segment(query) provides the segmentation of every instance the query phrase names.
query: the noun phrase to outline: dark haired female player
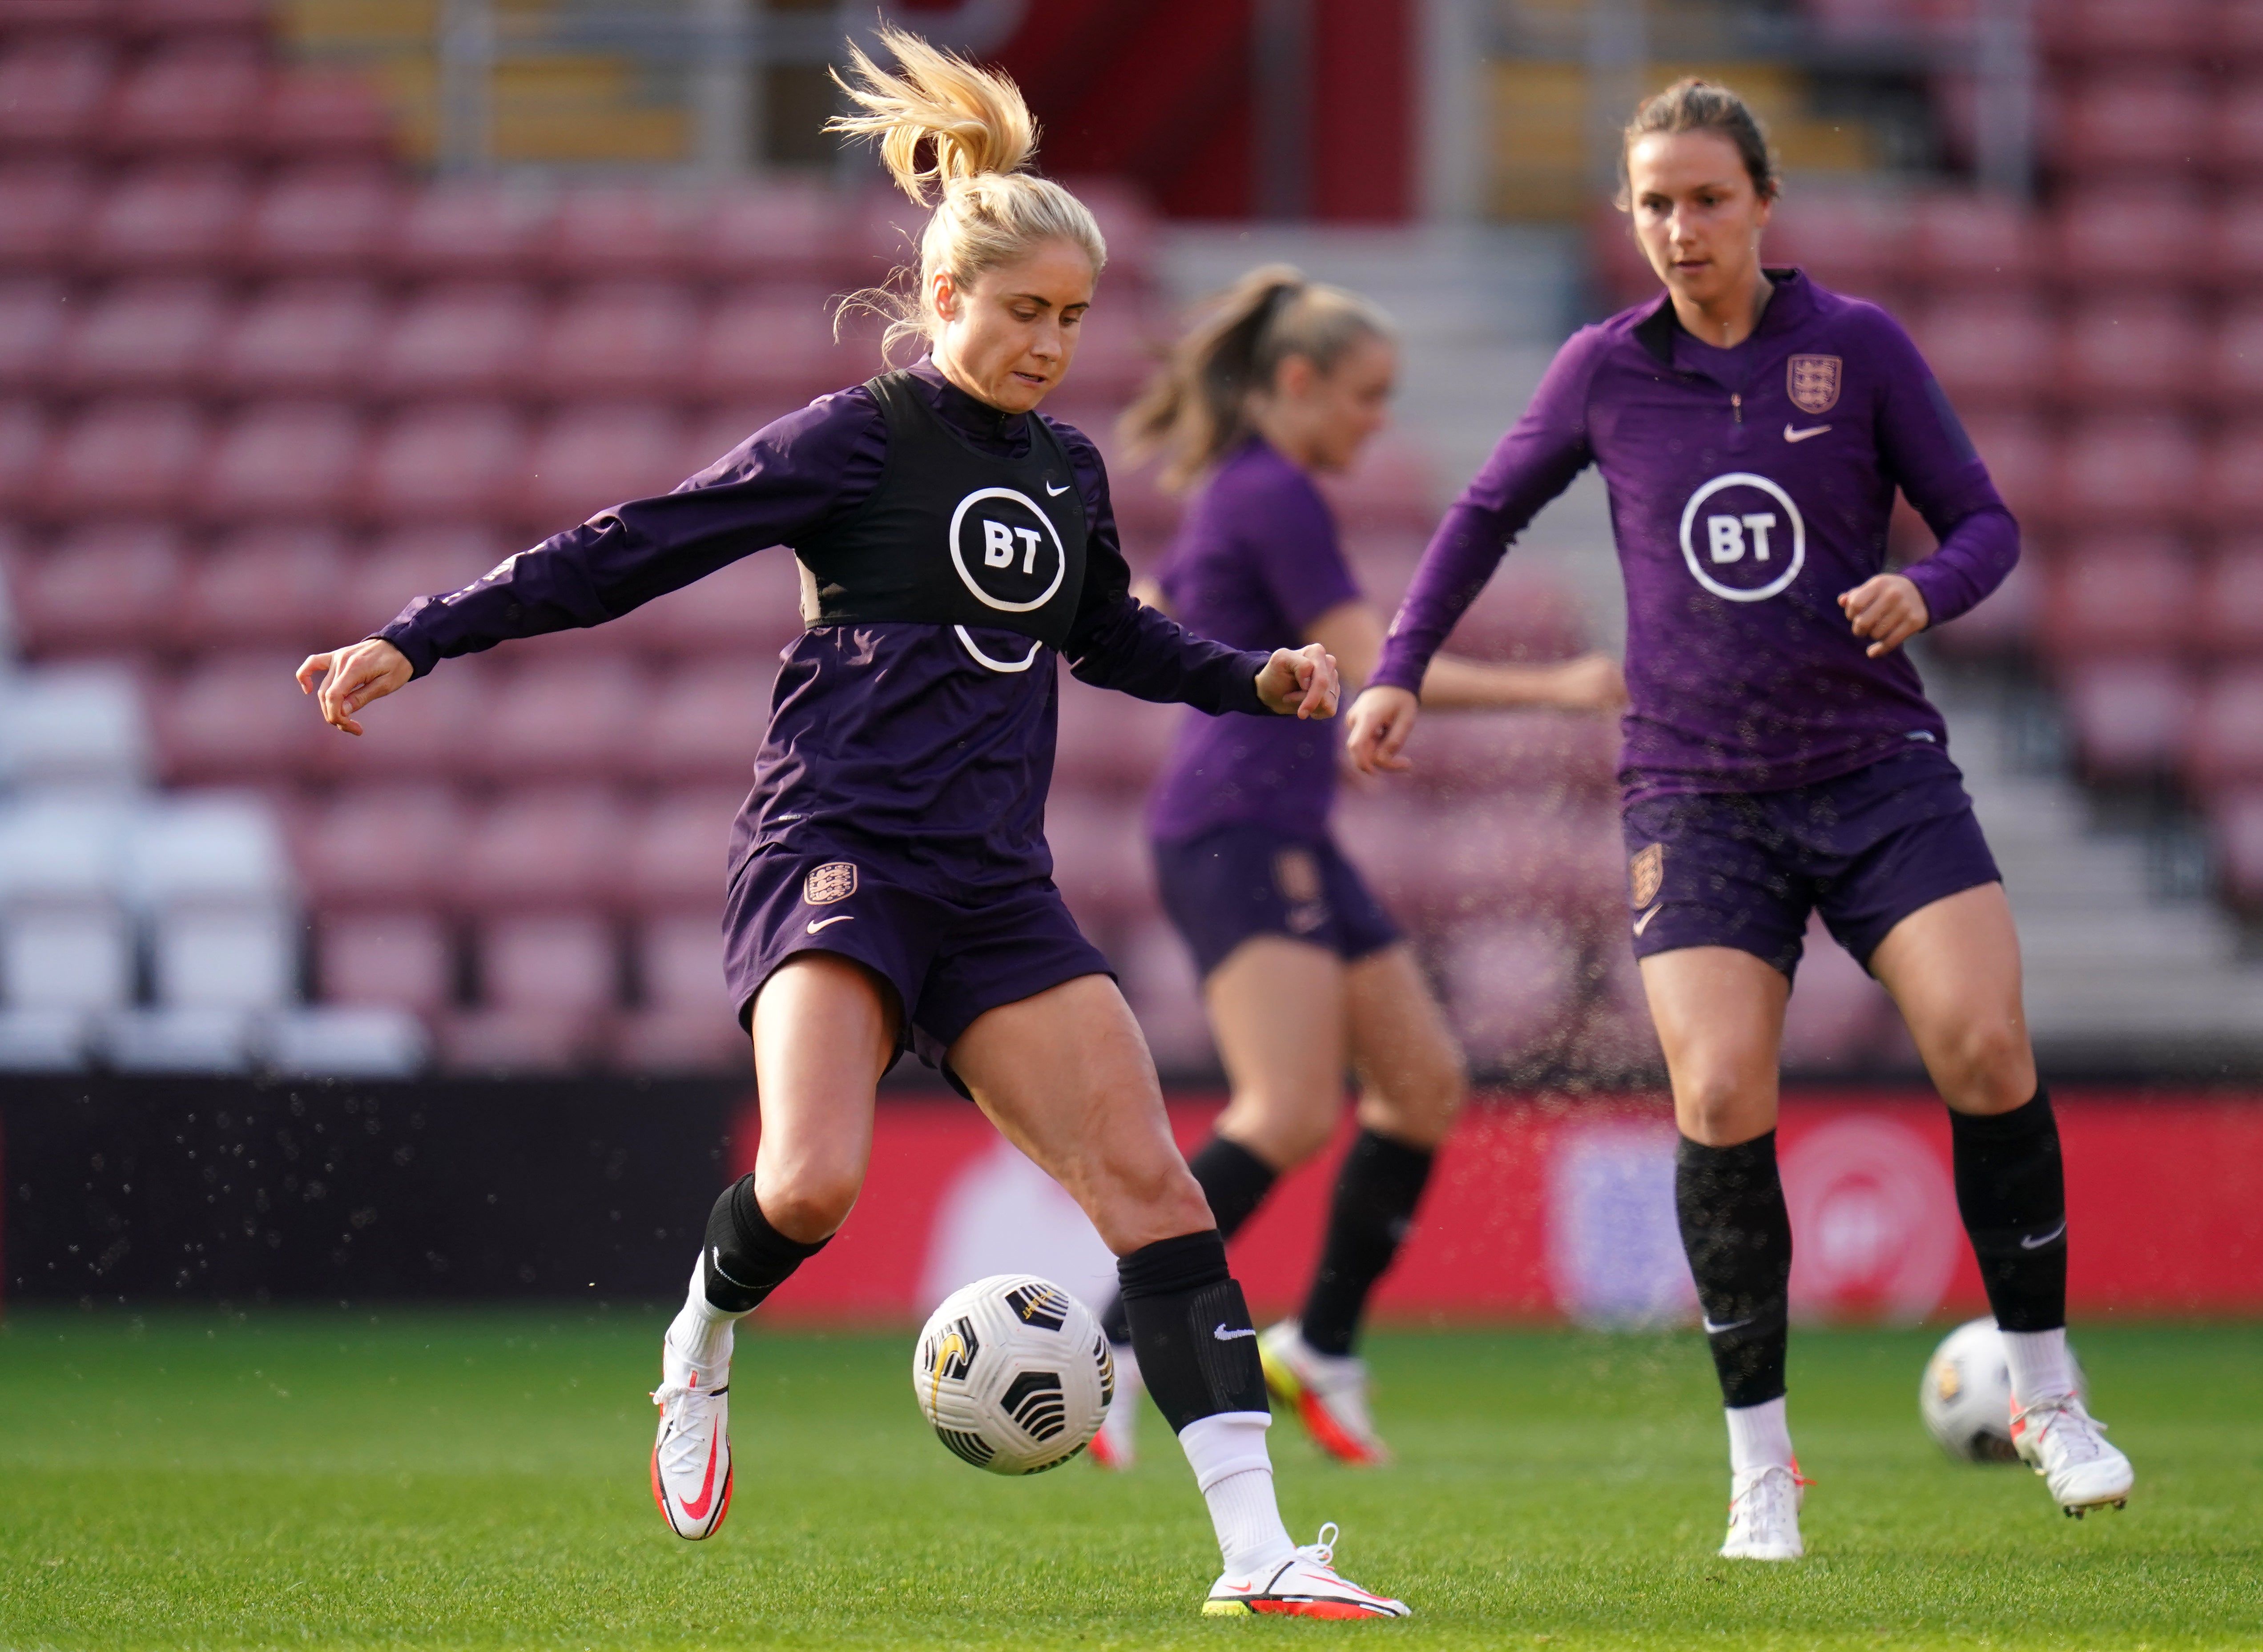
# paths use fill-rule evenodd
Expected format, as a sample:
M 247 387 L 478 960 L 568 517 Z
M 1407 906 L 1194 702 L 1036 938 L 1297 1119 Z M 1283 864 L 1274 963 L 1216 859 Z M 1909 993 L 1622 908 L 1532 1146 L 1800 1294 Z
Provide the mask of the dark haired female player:
M 1677 1210 L 1727 1409 L 1733 1467 L 1727 1557 L 1797 1558 L 1800 1488 L 1783 1408 L 1789 1230 L 1775 1155 L 1778 1053 L 1785 1006 L 1811 908 L 1891 992 L 1950 1112 L 1957 1201 L 2011 1359 L 2017 1446 L 2070 1513 L 2127 1498 L 2133 1473 L 2075 1395 L 2065 1345 L 2066 1216 L 2057 1132 L 2024 1028 L 2018 941 L 1999 878 L 1904 642 L 1970 608 L 2000 583 L 2017 557 L 2017 530 L 1927 366 L 1901 328 L 1879 308 L 1825 291 L 1795 270 L 1762 270 L 1757 249 L 1779 187 L 1764 134 L 1741 99 L 1688 80 L 1645 103 L 1625 133 L 1626 206 L 1667 295 L 1582 330 L 1563 347 L 1526 412 L 1440 527 L 1402 608 L 1379 669 L 1348 719 L 1352 758 L 1367 770 L 1400 767 L 1426 662 L 1529 518 L 1590 462 L 1607 481 L 1629 602 L 1624 812 L 1634 944 L 1668 1065 L 1679 1130 Z M 1898 487 L 1939 538 L 1938 551 L 1902 574 L 1883 571 L 1890 507 Z
M 1015 1143 L 1072 1192 L 1116 1253 L 1138 1354 L 1208 1501 L 1225 1563 L 1204 1612 L 1388 1618 L 1407 1609 L 1338 1577 L 1327 1542 L 1295 1547 L 1278 1516 L 1264 1432 L 1269 1420 L 1254 1329 L 1201 1191 L 1173 1147 L 1150 1057 L 1102 957 L 1079 934 L 1052 881 L 1041 821 L 1055 738 L 1057 657 L 1089 682 L 1218 711 L 1329 716 L 1338 681 L 1323 649 L 1247 653 L 1194 637 L 1131 598 L 1098 454 L 1081 434 L 1032 413 L 1067 372 L 1105 253 L 1092 216 L 1068 191 L 1023 170 L 1036 132 L 1016 87 L 905 34 L 883 33 L 901 69 L 889 74 L 856 53 L 857 114 L 835 126 L 878 137 L 892 175 L 915 200 L 940 197 L 924 233 L 918 300 L 895 330 L 927 340 L 931 357 L 778 420 L 669 495 L 622 505 L 521 554 L 461 593 L 415 602 L 376 638 L 301 667 L 332 724 L 356 734 L 367 704 L 448 659 L 514 637 L 600 623 L 763 546 L 791 544 L 802 567 L 806 631 L 786 653 L 751 795 L 734 830 L 725 923 L 731 986 L 753 1041 L 763 1125 L 756 1169 L 716 1201 L 683 1308 L 665 1334 L 652 1490 L 672 1530 L 702 1539 L 721 1522 L 732 1490 L 727 1389 L 734 1328 L 843 1223 L 869 1157 L 877 1080 L 910 1044 L 944 1070 Z
M 1360 1075 L 1359 1132 L 1339 1173 L 1319 1260 L 1300 1316 L 1267 1329 L 1259 1345 L 1272 1393 L 1298 1412 L 1318 1445 L 1347 1463 L 1374 1464 L 1386 1456 L 1370 1418 L 1364 1364 L 1351 1351 L 1371 1290 L 1398 1253 L 1465 1087 L 1461 1056 L 1407 945 L 1328 833 L 1337 742 L 1308 724 L 1233 715 L 1188 721 L 1151 801 L 1149 821 L 1164 908 L 1195 956 L 1233 1095 L 1212 1135 L 1189 1160 L 1221 1230 L 1230 1238 L 1282 1176 L 1323 1149 L 1337 1126 L 1348 1067 Z M 1398 364 L 1391 323 L 1370 303 L 1278 265 L 1254 271 L 1208 307 L 1124 422 L 1135 447 L 1168 452 L 1168 482 L 1203 481 L 1148 599 L 1201 633 L 1252 648 L 1321 644 L 1356 685 L 1375 667 L 1384 626 L 1354 581 L 1313 473 L 1345 470 L 1383 422 Z M 1429 704 L 1615 709 L 1624 698 L 1616 664 L 1592 654 L 1558 666 L 1498 666 L 1435 657 L 1424 681 Z M 1131 1461 L 1137 1406 L 1118 1403 L 1094 1451 L 1110 1467 Z M 1120 1302 L 1107 1318 L 1112 1339 L 1127 1342 Z M 1119 1379 L 1136 1385 L 1137 1359 L 1124 1357 Z

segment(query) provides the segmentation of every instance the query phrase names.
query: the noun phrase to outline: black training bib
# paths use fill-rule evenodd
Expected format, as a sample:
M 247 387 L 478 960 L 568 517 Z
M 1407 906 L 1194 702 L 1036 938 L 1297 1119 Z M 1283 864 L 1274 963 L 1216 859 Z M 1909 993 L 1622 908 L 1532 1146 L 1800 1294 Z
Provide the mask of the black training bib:
M 929 405 L 919 381 L 899 371 L 866 384 L 886 420 L 887 448 L 882 480 L 871 495 L 848 518 L 794 546 L 802 571 L 806 626 L 893 621 L 1009 630 L 1059 649 L 1066 640 L 1080 602 L 1086 559 L 1086 511 L 1066 450 L 1045 422 L 1031 413 L 1030 451 L 1019 460 L 983 453 L 952 431 Z

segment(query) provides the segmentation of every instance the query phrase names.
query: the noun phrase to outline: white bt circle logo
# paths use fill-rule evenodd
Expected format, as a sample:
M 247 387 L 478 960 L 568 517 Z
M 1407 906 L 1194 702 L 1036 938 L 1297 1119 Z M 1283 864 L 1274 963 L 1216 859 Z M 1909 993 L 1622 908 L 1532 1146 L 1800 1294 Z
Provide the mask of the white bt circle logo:
M 1691 496 L 1680 520 L 1680 545 L 1688 567 L 1699 584 L 1716 595 L 1732 602 L 1755 602 L 1778 595 L 1792 583 L 1804 566 L 1805 530 L 1803 516 L 1787 492 L 1768 478 L 1750 473 L 1731 473 L 1711 479 Z
M 951 559 L 965 586 L 986 606 L 1006 613 L 1027 613 L 1043 607 L 1059 588 L 1066 574 L 1066 553 L 1052 520 L 1025 494 L 1007 487 L 987 487 L 970 493 L 957 505 L 949 534 Z

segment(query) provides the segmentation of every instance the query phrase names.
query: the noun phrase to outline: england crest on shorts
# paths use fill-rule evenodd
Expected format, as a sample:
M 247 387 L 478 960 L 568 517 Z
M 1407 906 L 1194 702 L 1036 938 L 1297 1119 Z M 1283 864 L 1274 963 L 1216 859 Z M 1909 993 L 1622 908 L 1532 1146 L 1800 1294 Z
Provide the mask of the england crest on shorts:
M 813 905 L 836 903 L 854 894 L 857 885 L 857 869 L 854 862 L 840 862 L 817 866 L 807 874 L 805 882 L 805 903 Z
M 1813 416 L 1831 411 L 1840 398 L 1842 378 L 1842 358 L 1835 356 L 1795 355 L 1789 357 L 1788 367 L 1788 394 L 1795 408 Z
M 1652 843 L 1630 859 L 1630 878 L 1632 905 L 1638 909 L 1647 908 L 1656 900 L 1662 887 L 1665 845 Z

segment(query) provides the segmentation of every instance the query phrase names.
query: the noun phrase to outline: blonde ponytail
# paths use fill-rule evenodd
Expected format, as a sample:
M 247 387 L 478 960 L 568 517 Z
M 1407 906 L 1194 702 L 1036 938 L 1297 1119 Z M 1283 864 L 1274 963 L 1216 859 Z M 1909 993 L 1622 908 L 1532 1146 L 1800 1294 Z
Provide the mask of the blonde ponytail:
M 883 354 L 905 337 L 932 341 L 943 325 L 931 300 L 935 273 L 947 271 L 960 291 L 969 290 L 987 271 L 1017 261 L 1047 241 L 1066 240 L 1087 254 L 1096 278 L 1106 263 L 1106 244 L 1088 209 L 1060 185 L 1024 170 L 1035 151 L 1038 127 L 1013 81 L 889 25 L 877 37 L 899 64 L 894 73 L 882 69 L 853 43 L 849 53 L 854 81 L 833 78 L 860 112 L 833 118 L 826 131 L 878 139 L 881 158 L 893 181 L 916 204 L 935 206 L 922 236 L 918 292 L 910 299 L 882 288 L 854 293 L 842 307 L 874 310 L 890 318 Z
M 1199 316 L 1124 415 L 1118 426 L 1134 465 L 1160 453 L 1166 458 L 1160 479 L 1167 488 L 1182 489 L 1247 434 L 1251 397 L 1272 388 L 1281 364 L 1292 356 L 1306 358 L 1323 374 L 1332 372 L 1349 345 L 1364 337 L 1392 337 L 1395 330 L 1388 316 L 1369 300 L 1342 289 L 1311 282 L 1291 265 L 1274 264 L 1253 269 L 1225 292 L 1206 301 Z

